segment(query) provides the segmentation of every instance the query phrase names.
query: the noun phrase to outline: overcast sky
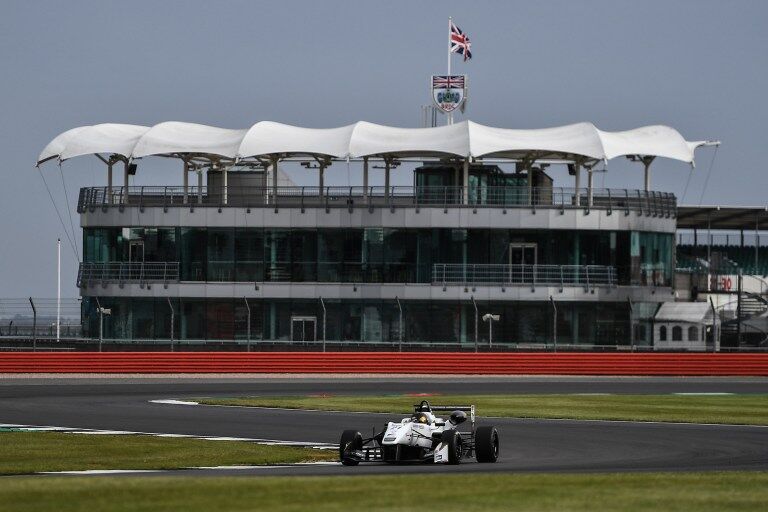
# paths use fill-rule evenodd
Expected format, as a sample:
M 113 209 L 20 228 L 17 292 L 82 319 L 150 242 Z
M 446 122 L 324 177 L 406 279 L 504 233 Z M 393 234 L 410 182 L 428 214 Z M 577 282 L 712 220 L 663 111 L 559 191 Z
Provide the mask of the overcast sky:
M 342 2 L 170 1 L 138 2 L 18 0 L 1 2 L 0 11 L 0 152 L 3 156 L 0 196 L 0 297 L 55 297 L 55 240 L 65 234 L 34 163 L 40 150 L 60 132 L 76 126 L 110 121 L 150 125 L 171 119 L 242 129 L 262 119 L 315 127 L 334 127 L 361 120 L 406 127 L 419 125 L 421 105 L 429 102 L 428 75 L 445 72 L 448 15 L 471 37 L 474 58 L 466 64 L 454 56 L 454 71 L 469 74 L 471 100 L 466 116 L 485 125 L 532 129 L 589 120 L 602 129 L 618 130 L 662 122 L 678 129 L 690 140 L 715 138 L 723 140 L 705 191 L 704 186 L 714 150 L 699 150 L 696 170 L 679 162 L 659 161 L 653 167 L 653 188 L 682 195 L 690 175 L 684 202 L 713 204 L 765 205 L 768 180 L 764 169 L 766 104 L 768 85 L 768 1 L 529 1 Z M 94 157 L 84 157 L 63 163 L 69 206 L 57 165 L 49 163 L 41 169 L 68 226 L 80 187 L 106 184 L 106 171 Z M 641 167 L 613 161 L 607 174 L 597 177 L 596 185 L 637 188 L 642 185 Z M 174 166 L 146 160 L 135 183 L 181 184 L 181 173 Z M 63 296 L 76 297 L 76 258 L 65 239 L 62 248 Z M 329 184 L 347 183 L 347 166 L 338 164 L 330 170 Z M 571 186 L 563 171 L 552 169 L 556 185 Z M 411 178 L 399 169 L 393 176 L 394 184 L 410 184 Z M 291 175 L 300 184 L 310 179 L 307 171 L 294 170 Z

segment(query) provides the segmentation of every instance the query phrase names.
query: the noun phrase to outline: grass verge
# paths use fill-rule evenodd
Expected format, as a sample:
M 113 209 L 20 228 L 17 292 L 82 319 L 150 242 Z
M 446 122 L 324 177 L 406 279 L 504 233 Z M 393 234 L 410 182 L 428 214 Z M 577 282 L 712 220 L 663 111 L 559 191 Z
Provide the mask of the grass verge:
M 645 511 L 763 511 L 768 499 L 768 472 L 747 473 L 731 472 L 727 473 L 670 473 L 573 475 L 547 474 L 418 475 L 339 477 L 271 477 L 249 478 L 199 477 L 44 478 L 30 477 L 3 479 L 0 483 L 0 502 L 8 512 L 91 512 L 96 509 L 102 512 L 166 510 L 205 511 L 211 510 L 242 511 L 248 510 L 293 511 L 312 510 L 322 512 L 361 510 L 377 512 L 430 508 L 429 502 L 449 503 L 452 510 L 472 511 L 551 510 L 589 511 L 602 510 Z
M 0 437 L 0 475 L 25 474 L 46 471 L 99 470 L 114 469 L 172 469 L 197 466 L 274 464 L 326 460 L 335 460 L 338 456 L 336 452 L 286 446 L 269 446 L 239 441 L 217 441 L 183 438 L 172 438 L 137 435 L 92 435 L 49 432 L 1 432 Z
M 479 415 L 486 416 L 533 418 L 560 418 L 647 421 L 768 425 L 768 395 L 729 395 L 725 396 L 695 395 L 498 395 L 440 395 L 427 397 L 432 403 L 475 404 Z M 221 398 L 206 398 L 197 400 L 204 404 L 295 408 L 327 410 L 404 413 L 412 409 L 413 404 L 418 403 L 422 397 L 400 395 L 365 396 L 308 396 Z

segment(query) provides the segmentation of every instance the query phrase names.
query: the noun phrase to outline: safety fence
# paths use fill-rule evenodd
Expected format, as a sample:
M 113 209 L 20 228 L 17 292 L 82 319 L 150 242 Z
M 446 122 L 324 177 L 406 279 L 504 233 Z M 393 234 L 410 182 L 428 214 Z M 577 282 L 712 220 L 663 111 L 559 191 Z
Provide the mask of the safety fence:
M 432 283 L 436 285 L 462 284 L 497 285 L 525 285 L 558 286 L 562 288 L 566 286 L 582 286 L 588 289 L 594 286 L 617 286 L 617 276 L 615 267 L 596 265 L 551 265 L 529 264 L 433 264 Z
M 112 374 L 127 373 L 150 374 L 189 373 L 260 373 L 319 374 L 327 373 L 360 374 L 513 375 L 640 375 L 663 376 L 768 376 L 768 354 L 690 354 L 628 353 L 614 354 L 578 353 L 522 353 L 394 352 L 271 352 L 249 353 L 167 353 L 147 352 L 125 353 L 63 353 L 0 353 L 0 373 L 101 373 Z
M 639 190 L 554 187 L 497 186 L 399 186 L 341 187 L 337 186 L 317 187 L 307 186 L 271 187 L 263 186 L 191 187 L 167 186 L 95 187 L 81 188 L 76 211 L 81 213 L 98 208 L 133 206 L 144 207 L 224 207 L 229 206 L 255 208 L 349 208 L 417 208 L 421 207 L 468 208 L 503 208 L 598 209 L 656 216 L 675 217 L 677 212 L 677 201 L 673 193 Z

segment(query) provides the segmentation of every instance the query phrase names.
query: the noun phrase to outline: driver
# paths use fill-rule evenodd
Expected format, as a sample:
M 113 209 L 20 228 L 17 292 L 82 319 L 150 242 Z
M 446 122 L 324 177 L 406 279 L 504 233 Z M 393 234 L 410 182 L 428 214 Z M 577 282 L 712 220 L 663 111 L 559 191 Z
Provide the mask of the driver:
M 430 423 L 430 420 L 428 415 L 424 412 L 418 412 L 413 414 L 412 419 L 413 422 L 416 423 L 426 424 Z

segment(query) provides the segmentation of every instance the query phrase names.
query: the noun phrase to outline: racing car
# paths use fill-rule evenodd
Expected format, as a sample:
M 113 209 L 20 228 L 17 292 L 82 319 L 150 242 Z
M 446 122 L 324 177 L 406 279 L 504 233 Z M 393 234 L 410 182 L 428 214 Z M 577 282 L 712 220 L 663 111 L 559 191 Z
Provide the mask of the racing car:
M 478 463 L 496 463 L 499 453 L 499 435 L 495 426 L 475 426 L 475 406 L 433 406 L 424 399 L 420 404 L 414 406 L 414 413 L 398 422 L 388 422 L 378 434 L 374 426 L 372 438 L 364 438 L 360 432 L 355 430 L 346 430 L 342 433 L 339 446 L 339 457 L 343 465 L 355 466 L 362 462 L 383 462 L 387 463 L 426 462 L 449 464 L 458 464 L 464 459 L 475 457 Z M 452 411 L 447 420 L 437 417 L 434 413 Z M 465 423 L 469 417 L 469 430 L 460 430 L 459 426 Z

